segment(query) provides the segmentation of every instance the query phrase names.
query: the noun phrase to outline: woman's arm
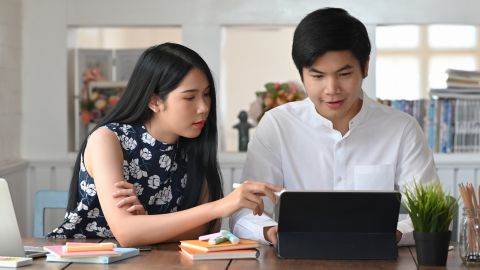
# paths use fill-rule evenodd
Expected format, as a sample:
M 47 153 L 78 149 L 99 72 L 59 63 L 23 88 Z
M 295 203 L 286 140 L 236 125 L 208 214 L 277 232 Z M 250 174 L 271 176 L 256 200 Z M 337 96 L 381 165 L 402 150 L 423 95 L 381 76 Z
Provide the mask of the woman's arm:
M 255 214 L 261 214 L 263 210 L 262 196 L 268 196 L 273 202 L 277 201 L 273 191 L 281 191 L 280 187 L 269 184 L 251 182 L 237 189 L 224 198 L 216 201 L 207 203 L 185 210 L 173 213 L 154 215 L 133 215 L 126 211 L 128 206 L 120 208 L 115 205 L 122 199 L 111 196 L 116 191 L 115 182 L 123 179 L 123 156 L 120 144 L 114 133 L 108 129 L 100 128 L 90 135 L 84 155 L 85 166 L 90 175 L 95 179 L 95 184 L 101 207 L 112 232 L 122 246 L 136 246 L 163 242 L 174 239 L 196 230 L 201 231 L 203 226 L 212 220 L 228 216 L 240 208 L 251 208 Z

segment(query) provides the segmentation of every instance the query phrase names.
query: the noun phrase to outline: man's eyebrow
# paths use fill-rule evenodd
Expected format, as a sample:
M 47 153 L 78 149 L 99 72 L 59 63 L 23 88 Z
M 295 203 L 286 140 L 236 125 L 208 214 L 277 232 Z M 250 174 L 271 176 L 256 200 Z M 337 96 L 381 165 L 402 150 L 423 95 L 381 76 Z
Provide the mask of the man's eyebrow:
M 337 72 L 339 72 L 352 69 L 353 67 L 352 65 L 348 64 L 347 64 L 343 66 L 336 71 Z M 315 67 L 311 67 L 308 69 L 311 73 L 312 72 L 323 74 L 324 72 L 321 71 L 314 68 Z
M 349 64 L 347 64 L 345 65 L 336 71 L 339 72 L 348 70 L 353 69 L 353 66 Z

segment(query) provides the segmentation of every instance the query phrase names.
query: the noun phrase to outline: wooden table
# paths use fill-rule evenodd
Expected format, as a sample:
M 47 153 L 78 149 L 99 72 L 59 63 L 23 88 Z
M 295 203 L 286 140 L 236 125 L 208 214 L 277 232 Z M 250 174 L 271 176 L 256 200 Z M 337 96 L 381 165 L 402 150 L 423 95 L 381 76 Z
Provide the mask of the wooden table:
M 180 254 L 178 244 L 174 243 L 155 245 L 151 251 L 142 251 L 139 256 L 128 259 L 108 265 L 94 264 L 60 263 L 46 262 L 44 258 L 36 258 L 33 265 L 20 269 L 66 269 L 70 270 L 75 269 L 139 269 L 143 270 L 150 269 L 200 269 L 204 270 L 229 269 L 292 269 L 296 270 L 319 269 L 392 269 L 405 270 L 416 269 L 416 256 L 415 247 L 410 248 L 406 247 L 399 248 L 399 255 L 397 260 L 324 260 L 305 260 L 279 259 L 276 255 L 273 247 L 263 245 L 260 249 L 260 257 L 256 260 L 221 260 L 199 261 L 192 261 Z M 449 252 L 449 256 L 446 268 L 442 267 L 421 267 L 418 269 L 469 269 L 467 266 L 463 265 L 456 249 Z M 24 240 L 24 244 L 36 246 L 45 245 L 59 245 L 64 244 L 65 240 L 38 239 L 30 238 Z

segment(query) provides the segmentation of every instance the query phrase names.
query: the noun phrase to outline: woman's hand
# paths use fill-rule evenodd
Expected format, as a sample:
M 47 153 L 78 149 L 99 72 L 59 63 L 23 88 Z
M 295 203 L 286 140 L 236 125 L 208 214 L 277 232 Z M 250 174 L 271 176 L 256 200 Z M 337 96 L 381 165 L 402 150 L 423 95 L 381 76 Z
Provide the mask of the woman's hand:
M 127 207 L 126 210 L 131 213 L 135 215 L 142 215 L 146 214 L 145 210 L 143 206 L 140 202 L 136 194 L 134 185 L 125 181 L 119 181 L 114 184 L 117 189 L 112 196 L 115 198 L 123 198 L 115 204 L 120 208 Z
M 274 193 L 282 190 L 282 187 L 268 183 L 246 180 L 239 187 L 234 190 L 224 198 L 216 201 L 217 205 L 216 209 L 220 210 L 220 215 L 223 217 L 228 217 L 241 208 L 248 208 L 252 210 L 254 215 L 262 215 L 264 208 L 262 197 L 267 196 L 275 205 L 277 201 L 277 198 Z

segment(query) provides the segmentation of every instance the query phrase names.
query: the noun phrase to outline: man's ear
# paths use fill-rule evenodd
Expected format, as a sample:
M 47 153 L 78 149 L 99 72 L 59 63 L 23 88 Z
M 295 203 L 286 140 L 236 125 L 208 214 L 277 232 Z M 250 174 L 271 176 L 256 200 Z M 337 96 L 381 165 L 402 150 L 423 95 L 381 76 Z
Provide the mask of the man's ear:
M 365 79 L 368 75 L 369 66 L 370 56 L 369 56 L 365 62 L 364 67 L 363 78 Z
M 148 105 L 149 108 L 155 113 L 162 111 L 163 111 L 165 107 L 164 102 L 159 96 L 155 95 L 153 95 L 150 99 Z

